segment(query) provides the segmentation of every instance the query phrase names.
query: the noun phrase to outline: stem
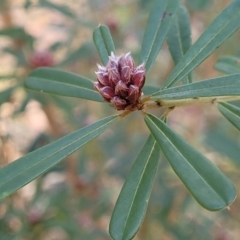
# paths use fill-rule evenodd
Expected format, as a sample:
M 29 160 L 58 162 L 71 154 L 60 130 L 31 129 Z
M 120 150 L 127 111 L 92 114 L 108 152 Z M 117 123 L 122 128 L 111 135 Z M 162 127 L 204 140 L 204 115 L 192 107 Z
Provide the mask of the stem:
M 145 103 L 143 107 L 143 109 L 149 109 L 165 107 L 171 108 L 173 107 L 177 107 L 186 106 L 194 104 L 213 104 L 219 102 L 224 102 L 240 100 L 240 96 L 212 96 L 210 97 L 205 97 L 187 98 L 183 99 L 169 100 L 157 99 L 154 101 L 150 101 Z

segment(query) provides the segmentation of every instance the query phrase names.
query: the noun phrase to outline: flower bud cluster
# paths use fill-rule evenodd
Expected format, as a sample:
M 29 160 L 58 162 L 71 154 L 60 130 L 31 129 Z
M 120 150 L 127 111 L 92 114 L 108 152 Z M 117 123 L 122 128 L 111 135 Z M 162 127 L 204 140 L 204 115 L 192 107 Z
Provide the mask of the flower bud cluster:
M 140 99 L 142 95 L 142 88 L 145 82 L 145 69 L 143 63 L 136 68 L 130 53 L 128 53 L 119 57 L 112 53 L 106 66 L 102 66 L 98 65 L 98 71 L 94 73 L 96 73 L 98 82 L 94 82 L 95 89 L 102 95 L 105 100 L 113 105 L 115 109 L 120 110 L 130 110 L 132 111 L 140 108 Z

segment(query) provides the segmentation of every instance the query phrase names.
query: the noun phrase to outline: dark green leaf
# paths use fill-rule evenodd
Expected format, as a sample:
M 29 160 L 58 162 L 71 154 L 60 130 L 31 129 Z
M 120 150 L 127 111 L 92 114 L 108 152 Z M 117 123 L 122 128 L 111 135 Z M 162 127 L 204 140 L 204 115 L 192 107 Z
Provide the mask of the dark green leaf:
M 115 53 L 115 49 L 114 44 L 112 39 L 111 34 L 108 27 L 104 25 L 100 25 L 99 27 L 94 30 L 93 35 L 93 39 L 95 44 L 98 51 L 103 64 L 106 65 L 109 59 L 109 57 L 111 54 L 111 52 Z
M 151 11 L 149 15 L 148 21 L 143 40 L 140 56 L 139 63 L 145 63 L 146 71 L 149 71 L 155 60 L 166 37 L 169 29 L 171 25 L 173 19 L 177 11 L 179 4 L 179 0 L 173 0 L 169 1 L 163 0 L 155 0 Z
M 75 74 L 51 68 L 38 68 L 32 72 L 26 80 L 26 87 L 37 91 L 54 94 L 66 96 L 70 97 L 74 97 L 86 99 L 100 102 L 104 100 L 103 99 L 98 92 L 94 90 L 93 84 L 91 80 Z
M 197 102 L 201 97 L 210 98 L 218 97 L 220 98 L 226 96 L 236 96 L 240 95 L 240 74 L 232 74 L 234 75 L 229 75 L 212 79 L 205 80 L 176 87 L 161 90 L 158 92 L 153 94 L 152 97 L 153 99 L 174 100 L 181 99 L 194 98 Z
M 219 103 L 218 106 L 219 111 L 223 114 L 223 116 L 227 119 L 239 130 L 240 130 L 240 108 L 239 108 L 236 106 L 226 103 Z
M 44 173 L 57 164 L 66 157 L 78 149 L 97 136 L 103 132 L 113 124 L 117 119 L 118 115 L 114 115 L 103 119 L 89 126 L 83 128 L 60 139 L 22 157 L 8 165 L 0 169 L 0 199 L 4 198 L 25 185 L 36 178 L 40 175 Z
M 215 65 L 215 68 L 220 71 L 224 73 L 229 74 L 240 73 L 240 58 L 239 58 L 232 56 L 226 56 L 221 58 L 220 58 Z
M 117 201 L 112 216 L 110 224 L 110 234 L 114 240 L 129 240 L 133 238 L 137 232 L 143 220 L 146 211 L 150 196 L 158 164 L 160 154 L 160 150 L 152 136 L 150 136 L 141 151 L 132 168 L 129 176 L 125 182 Z
M 145 118 L 146 123 L 155 139 L 174 170 L 179 177 L 196 200 L 205 208 L 212 211 L 216 211 L 226 207 L 233 202 L 236 196 L 236 192 L 234 187 L 227 177 L 213 164 L 204 156 L 185 141 L 181 136 L 176 133 L 162 121 L 153 115 L 147 114 Z
M 182 80 L 186 76 L 204 60 L 218 47 L 230 36 L 240 27 L 240 0 L 235 0 L 226 8 L 225 8 L 200 37 L 192 46 L 177 65 L 168 78 L 164 84 L 165 87 L 170 87 Z
M 177 64 L 185 54 L 190 47 L 191 45 L 191 31 L 190 20 L 189 15 L 187 11 L 184 7 L 180 7 L 173 21 L 167 37 L 167 41 L 169 49 L 169 50 L 176 66 Z M 192 82 L 191 76 L 191 72 L 183 80 L 184 83 L 188 83 Z

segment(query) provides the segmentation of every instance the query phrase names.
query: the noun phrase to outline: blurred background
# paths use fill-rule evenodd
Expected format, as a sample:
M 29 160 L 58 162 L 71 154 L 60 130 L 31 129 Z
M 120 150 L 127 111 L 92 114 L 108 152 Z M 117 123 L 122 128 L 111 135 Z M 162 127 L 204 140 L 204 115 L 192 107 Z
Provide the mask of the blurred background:
M 24 80 L 31 70 L 44 65 L 73 72 L 94 80 L 96 67 L 100 60 L 92 40 L 92 31 L 100 24 L 106 24 L 110 29 L 119 55 L 130 51 L 137 61 L 146 23 L 151 5 L 151 1 L 137 0 L 68 0 L 0 0 L 0 154 L 0 167 L 4 166 L 20 157 L 73 131 L 116 112 L 107 104 L 94 103 L 90 101 L 31 92 L 24 88 Z M 139 112 L 134 112 L 100 136 L 70 156 L 57 166 L 6 199 L 0 202 L 0 240 L 110 240 L 108 226 L 116 199 L 134 161 L 148 136 L 148 131 Z M 189 194 L 162 155 L 147 213 L 141 228 L 134 240 L 238 240 L 240 235 L 240 199 L 237 198 L 230 208 L 217 212 L 210 212 L 201 208 Z M 168 123 L 195 147 L 201 151 L 231 179 L 239 193 L 240 169 L 240 133 L 221 116 L 215 105 L 198 105 L 176 109 L 170 115 Z M 229 0 L 186 0 L 181 2 L 188 9 L 191 20 L 192 37 L 193 43 L 222 9 L 232 1 Z M 221 56 L 232 55 L 240 58 L 240 32 L 238 31 L 221 46 L 192 73 L 194 81 L 215 77 L 221 74 L 214 69 L 214 65 Z M 166 78 L 174 66 L 166 44 L 164 45 L 154 65 L 147 78 L 147 82 L 152 85 L 160 85 Z M 159 116 L 159 111 L 153 112 Z

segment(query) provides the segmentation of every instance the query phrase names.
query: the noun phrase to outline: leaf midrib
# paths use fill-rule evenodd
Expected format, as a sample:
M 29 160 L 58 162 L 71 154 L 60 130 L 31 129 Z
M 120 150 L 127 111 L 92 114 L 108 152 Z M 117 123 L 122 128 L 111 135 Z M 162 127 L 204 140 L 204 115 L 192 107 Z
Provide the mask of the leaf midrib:
M 190 59 L 192 60 L 188 62 L 182 69 L 175 78 L 171 79 L 173 80 L 169 82 L 164 88 L 169 88 L 167 87 L 171 86 L 172 82 L 174 82 L 174 80 L 178 78 L 185 69 L 189 66 L 191 62 L 195 60 L 196 57 L 200 55 L 201 53 L 214 38 L 229 24 L 230 24 L 233 19 L 234 19 L 236 18 L 232 18 L 221 28 L 220 29 L 214 36 L 213 34 L 213 36 L 198 52 L 194 57 L 194 58 Z
M 154 44 L 160 28 L 162 25 L 162 21 L 160 18 L 159 23 L 157 28 L 157 32 L 156 30 L 153 38 L 153 39 L 151 43 L 151 47 L 149 49 L 147 57 L 144 59 L 148 60 L 146 62 L 146 66 L 149 60 L 149 56 L 151 55 L 153 47 L 155 44 Z M 168 5 L 168 3 L 166 3 L 164 10 L 162 11 L 163 13 L 166 9 Z
M 61 148 L 57 151 L 51 154 L 46 157 L 45 157 L 41 160 L 32 165 L 26 169 L 20 172 L 9 179 L 2 184 L 1 183 L 0 188 L 2 187 L 13 179 L 17 177 L 18 176 L 22 175 L 23 173 L 36 166 L 39 164 L 43 163 L 45 160 L 49 158 L 70 146 L 72 144 L 77 143 L 75 142 L 79 141 L 88 135 L 89 135 L 102 128 L 109 124 L 117 118 L 115 118 L 113 119 L 112 120 L 108 122 L 103 125 L 102 125 L 94 130 L 92 130 L 89 134 L 89 132 L 82 136 L 76 140 Z M 4 170 L 2 169 L 0 169 L 0 174 L 1 172 L 1 170 Z M 0 198 L 1 200 L 1 196 Z
M 226 203 L 224 198 L 222 198 L 221 194 L 220 194 L 211 187 L 213 186 L 209 185 L 209 184 L 197 170 L 186 160 L 184 161 L 198 174 L 203 181 L 204 182 L 217 194 L 215 195 L 218 195 L 224 203 Z M 162 132 L 160 128 L 158 128 L 156 124 L 148 117 L 150 116 L 147 116 L 153 124 L 158 131 L 159 129 L 164 136 L 165 136 L 168 141 L 177 151 L 183 158 L 184 159 L 186 159 L 184 155 L 180 152 L 178 148 L 174 146 L 168 137 Z
M 130 207 L 127 215 L 123 230 L 123 236 L 124 238 L 125 230 L 125 229 L 129 220 L 129 216 L 131 212 L 134 200 L 135 200 L 140 184 L 139 184 L 135 191 Z M 140 182 L 141 182 L 146 169 L 148 165 L 151 158 L 152 152 L 153 152 L 156 145 L 156 141 L 154 141 L 154 143 L 152 147 L 148 158 L 143 171 L 142 172 L 140 179 L 139 183 Z
M 164 95 L 170 95 L 174 97 L 174 96 L 178 96 L 178 94 L 188 92 L 192 93 L 196 92 L 200 92 L 205 90 L 208 89 L 222 89 L 222 87 L 226 87 L 225 88 L 238 86 L 239 88 L 240 84 L 239 82 L 239 84 L 233 85 L 221 85 L 213 87 L 207 87 L 198 89 L 188 90 L 182 91 L 175 93 L 173 92 L 172 94 L 171 92 L 169 93 L 162 94 L 161 96 L 160 92 L 161 93 L 160 91 L 158 96 L 157 94 L 152 96 L 153 97 L 163 97 L 164 99 Z M 217 95 L 209 95 L 212 96 L 219 96 Z M 198 97 L 200 97 L 199 95 Z M 170 91 L 170 88 L 169 89 Z
M 37 79 L 41 81 L 47 81 L 51 80 L 50 81 L 64 85 L 65 85 L 78 88 L 80 89 L 87 90 L 91 92 L 99 94 L 98 93 L 98 92 L 92 89 L 86 87 L 78 86 L 80 85 L 75 85 L 70 83 L 62 82 L 55 80 L 49 79 L 45 79 L 37 77 L 31 77 Z M 35 80 L 30 80 L 33 81 Z

